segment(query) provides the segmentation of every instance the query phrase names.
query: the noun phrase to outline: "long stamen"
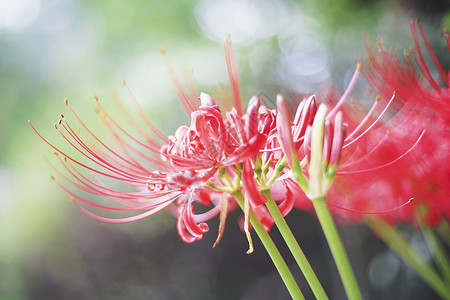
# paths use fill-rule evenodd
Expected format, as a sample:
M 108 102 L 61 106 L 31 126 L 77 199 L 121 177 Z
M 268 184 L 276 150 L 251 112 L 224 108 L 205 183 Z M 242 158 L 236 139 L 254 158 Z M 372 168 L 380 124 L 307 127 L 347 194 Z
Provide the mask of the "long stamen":
M 382 214 L 392 212 L 396 210 L 400 209 L 411 203 L 414 199 L 415 198 L 410 198 L 408 201 L 396 207 L 390 209 L 379 211 L 365 211 L 355 210 L 348 208 L 343 207 L 330 202 L 327 202 L 328 205 L 345 211 L 354 213 L 363 214 Z
M 334 107 L 329 113 L 326 118 L 331 120 L 344 103 L 348 97 L 355 85 L 359 76 L 361 68 L 361 64 L 359 63 L 358 62 L 356 69 L 348 86 L 346 90 L 338 102 Z
M 425 64 L 422 62 L 423 58 L 421 59 L 420 55 L 418 53 L 417 49 L 416 49 L 412 46 L 411 45 L 410 50 L 410 51 L 414 59 L 419 70 L 423 76 L 428 82 L 435 91 L 439 91 L 439 86 L 433 78 L 428 68 L 428 66 L 425 61 Z
M 231 42 L 231 37 L 228 36 L 224 44 L 224 48 L 227 67 L 230 83 L 234 101 L 234 106 L 239 116 L 243 116 L 243 107 L 240 92 L 238 75 Z
M 157 146 L 152 147 L 143 143 L 135 138 L 124 129 L 111 117 L 110 116 L 103 107 L 97 97 L 96 99 L 95 97 L 96 103 L 99 108 L 103 113 L 103 117 L 102 120 L 107 120 L 113 124 L 117 129 L 129 138 L 141 146 L 156 154 L 159 154 L 159 147 Z
M 385 164 L 372 168 L 362 170 L 350 171 L 338 171 L 337 174 L 344 175 L 353 174 L 357 174 L 369 172 L 383 168 L 393 164 L 405 157 L 408 154 L 416 147 L 422 138 L 426 131 L 427 130 L 423 130 L 418 138 L 414 144 L 405 152 L 399 156 L 395 159 Z
M 197 90 L 193 74 L 193 70 L 192 69 L 188 69 L 185 73 L 185 75 L 187 82 L 187 89 L 189 94 L 190 99 L 195 99 L 197 98 L 199 94 Z
M 171 198 L 165 199 L 161 199 L 157 202 L 153 200 L 150 206 L 149 203 L 146 203 L 146 206 L 138 207 L 134 204 L 132 208 L 124 207 L 116 207 L 106 206 L 95 203 L 80 196 L 74 193 L 68 189 L 54 178 L 52 178 L 61 189 L 62 189 L 75 200 L 79 201 L 91 207 L 107 211 L 126 212 L 147 211 L 159 207 L 160 205 L 164 205 L 168 202 L 173 202 L 178 196 L 178 195 Z M 112 201 L 115 201 L 115 199 L 111 198 Z
M 132 102 L 136 109 L 139 115 L 145 123 L 164 143 L 168 143 L 169 141 L 167 137 L 155 126 L 144 112 L 142 108 L 137 101 L 134 96 L 129 89 L 125 81 L 122 81 L 122 85 L 124 89 L 128 99 Z M 96 99 L 98 103 L 98 98 L 96 98 Z
M 164 61 L 166 65 L 167 71 L 168 72 L 173 84 L 174 84 L 177 95 L 184 108 L 188 113 L 189 114 L 196 110 L 197 108 L 193 102 L 189 97 L 187 93 L 182 85 L 179 80 L 174 70 L 169 58 L 165 49 L 161 49 L 161 52 L 163 56 Z
M 166 195 L 172 191 L 157 192 L 153 192 L 150 196 L 148 192 L 122 192 L 109 188 L 105 185 L 100 184 L 88 178 L 82 174 L 64 158 L 64 162 L 59 155 L 57 155 L 59 160 L 63 166 L 74 178 L 80 182 L 83 186 L 73 181 L 63 174 L 55 167 L 45 158 L 47 162 L 56 173 L 67 182 L 81 190 L 94 194 L 111 197 L 130 200 L 134 200 L 133 203 L 140 199 L 149 201 L 147 199 L 155 198 Z
M 124 120 L 126 124 L 130 124 L 138 135 L 148 143 L 156 147 L 161 147 L 161 143 L 155 140 L 147 129 L 144 129 L 137 121 L 135 116 L 132 116 L 128 109 L 124 104 L 115 91 L 113 91 L 111 97 L 121 116 Z
M 440 90 L 438 85 L 433 78 L 426 62 L 421 49 L 418 38 L 416 30 L 414 20 L 410 20 L 410 25 L 416 50 L 415 52 L 413 48 L 411 50 L 418 66 L 421 71 L 435 90 L 438 91 Z M 417 50 L 417 55 L 414 54 Z
M 390 134 L 390 130 L 387 130 L 385 135 L 371 147 L 370 151 L 369 151 L 360 157 L 349 160 L 351 162 L 341 164 L 340 167 L 341 169 L 344 168 L 350 167 L 354 165 L 357 165 L 362 162 L 367 160 L 367 158 L 371 156 L 372 152 L 373 153 L 380 148 Z
M 130 165 L 140 169 L 144 171 L 145 169 L 143 165 L 138 163 L 136 160 L 132 159 L 132 161 L 130 161 L 126 159 L 125 158 L 114 151 L 100 140 L 97 136 L 93 134 L 75 113 L 66 100 L 66 105 L 67 105 L 74 115 L 75 117 L 78 121 L 89 134 L 99 143 L 116 157 L 121 160 Z M 65 119 L 63 114 L 61 114 L 62 120 L 63 120 L 65 124 L 74 135 L 76 135 L 74 131 Z M 111 161 L 112 158 L 110 156 L 106 156 L 105 153 L 97 148 L 95 152 L 102 152 L 100 153 L 102 157 L 107 157 L 107 160 Z
M 414 83 L 415 81 L 416 83 L 419 79 L 419 76 L 418 76 L 416 71 L 413 65 L 412 58 L 411 60 L 411 55 L 409 51 L 405 49 L 403 52 L 405 58 L 411 75 L 412 75 Z M 406 78 L 408 78 L 407 76 Z
M 127 165 L 125 165 L 114 158 L 101 151 L 94 146 L 89 146 L 82 140 L 80 136 L 77 135 L 64 119 L 63 127 L 76 142 L 87 152 L 93 157 L 97 160 L 101 162 L 101 163 L 119 171 L 123 173 L 139 176 L 144 176 L 149 172 L 144 168 L 131 162 L 127 161 Z
M 364 118 L 352 132 L 346 138 L 346 140 L 351 140 L 356 133 L 367 123 L 369 119 L 372 115 L 378 106 L 379 102 L 380 104 L 381 97 L 379 94 L 376 98 L 375 103 L 374 103 L 369 111 Z
M 111 133 L 122 151 L 126 154 L 128 158 L 132 160 L 138 162 L 131 155 L 127 150 L 128 149 L 135 154 L 140 158 L 163 169 L 167 166 L 166 165 L 165 163 L 161 161 L 160 156 L 157 156 L 157 159 L 151 157 L 145 154 L 132 145 L 126 140 L 119 135 L 112 127 L 107 120 L 103 118 L 102 120 L 107 128 Z
M 140 178 L 144 180 L 147 178 L 144 176 L 139 176 L 136 174 L 131 174 L 126 170 L 121 170 L 114 166 L 108 163 L 104 163 L 101 159 L 96 158 L 96 156 L 92 154 L 87 150 L 84 148 L 86 147 L 79 139 L 75 139 L 76 142 L 89 153 L 93 156 L 92 157 L 88 155 L 67 138 L 61 130 L 55 125 L 55 128 L 66 141 L 78 152 L 94 163 L 114 173 L 128 178 Z M 70 132 L 69 135 L 71 134 Z
M 155 208 L 144 213 L 131 217 L 116 219 L 109 218 L 103 217 L 100 216 L 95 214 L 81 206 L 77 201 L 73 201 L 74 205 L 78 209 L 84 214 L 93 219 L 104 223 L 117 224 L 121 224 L 128 223 L 140 220 L 152 215 L 162 210 L 171 204 L 173 201 L 162 204 Z
M 450 52 L 450 37 L 449 30 L 448 28 L 444 28 L 443 30 L 445 38 L 448 48 L 449 52 Z
M 77 120 L 88 133 L 98 142 L 110 152 L 115 156 L 122 160 L 143 170 L 146 170 L 146 168 L 131 156 L 127 155 L 131 162 L 125 159 L 106 145 L 95 135 L 89 129 L 75 112 L 66 99 L 65 98 L 65 103 L 74 116 Z M 154 153 L 159 155 L 159 145 L 153 141 L 153 148 L 145 144 L 141 143 L 133 137 L 110 118 L 109 118 L 121 131 L 131 139 L 138 143 L 142 146 Z M 156 160 L 147 156 L 136 150 L 139 156 L 149 158 L 145 159 L 161 167 L 163 165 L 160 160 L 160 156 L 158 155 Z M 112 133 L 114 137 L 118 137 L 115 130 L 110 126 L 106 122 L 105 118 L 100 118 L 107 126 L 108 130 Z M 105 117 L 108 115 L 101 105 L 98 102 L 98 98 L 94 96 L 100 109 Z M 122 148 L 123 151 L 128 154 L 122 147 L 122 143 L 118 143 Z M 129 143 L 123 143 L 127 145 Z
M 30 119 L 28 122 L 32 128 L 40 138 L 57 152 L 61 154 L 67 158 L 80 166 L 85 168 L 95 173 L 108 177 L 126 182 L 135 183 L 140 183 L 145 184 L 146 182 L 145 181 L 135 180 L 125 177 L 120 177 L 116 176 L 97 170 L 82 163 L 73 158 L 52 144 L 40 134 L 31 122 Z
M 343 146 L 343 149 L 346 148 L 357 141 L 373 128 L 373 126 L 375 126 L 385 113 L 394 99 L 396 95 L 394 91 L 393 95 L 384 109 L 373 123 L 362 133 L 357 137 L 349 142 Z M 346 140 L 348 140 L 347 138 Z
M 438 71 L 445 83 L 446 85 L 448 82 L 448 78 L 447 74 L 439 60 L 436 55 L 426 35 L 421 22 L 420 20 L 416 20 L 416 24 L 419 30 L 419 32 L 423 40 L 425 46 L 433 62 L 438 70 Z

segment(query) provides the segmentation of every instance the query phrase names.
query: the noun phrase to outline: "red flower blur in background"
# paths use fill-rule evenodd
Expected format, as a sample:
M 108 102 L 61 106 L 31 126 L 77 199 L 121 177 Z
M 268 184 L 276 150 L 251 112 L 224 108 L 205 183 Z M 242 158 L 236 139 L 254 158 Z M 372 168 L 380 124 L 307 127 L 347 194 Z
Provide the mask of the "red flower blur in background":
M 361 71 L 371 86 L 380 96 L 364 118 L 363 107 L 343 105 L 341 111 L 349 127 L 349 132 L 353 130 L 366 133 L 356 144 L 348 143 L 344 145 L 342 162 L 337 171 L 337 176 L 327 195 L 327 200 L 335 214 L 352 221 L 362 221 L 365 214 L 375 213 L 392 223 L 401 222 L 415 222 L 418 213 L 425 213 L 425 220 L 429 226 L 437 226 L 443 218 L 449 220 L 450 214 L 450 94 L 448 76 L 436 56 L 420 23 L 411 21 L 411 28 L 415 46 L 405 53 L 406 64 L 392 51 L 388 51 L 380 42 L 375 49 L 366 41 L 368 59 Z M 381 105 L 393 95 L 395 99 L 389 105 Z M 450 46 L 448 30 L 444 30 L 445 38 Z M 413 198 L 414 205 L 403 205 Z M 418 29 L 424 45 L 421 45 L 417 30 Z M 360 125 L 374 123 L 365 129 Z M 434 66 L 427 63 L 428 57 Z
M 422 140 L 409 155 L 390 168 L 378 171 L 377 180 L 372 180 L 369 193 L 378 199 L 374 201 L 386 202 L 390 199 L 396 199 L 400 202 L 411 197 L 415 198 L 416 204 L 392 214 L 401 214 L 400 219 L 404 221 L 412 221 L 414 217 L 414 208 L 423 206 L 426 210 L 426 220 L 429 225 L 438 225 L 442 219 L 449 220 L 450 214 L 450 94 L 448 73 L 443 67 L 430 44 L 420 21 L 410 22 L 414 44 L 409 51 L 404 51 L 405 64 L 395 53 L 387 50 L 381 42 L 374 48 L 367 42 L 368 62 L 363 69 L 363 73 L 372 86 L 384 97 L 391 95 L 395 90 L 397 101 L 393 106 L 397 113 L 390 122 L 391 133 L 387 139 L 371 157 L 375 159 L 382 159 L 386 155 L 401 148 L 411 136 L 417 136 L 423 128 L 427 131 Z M 450 50 L 450 41 L 448 30 L 444 29 L 444 35 Z M 358 198 L 363 202 L 362 195 Z

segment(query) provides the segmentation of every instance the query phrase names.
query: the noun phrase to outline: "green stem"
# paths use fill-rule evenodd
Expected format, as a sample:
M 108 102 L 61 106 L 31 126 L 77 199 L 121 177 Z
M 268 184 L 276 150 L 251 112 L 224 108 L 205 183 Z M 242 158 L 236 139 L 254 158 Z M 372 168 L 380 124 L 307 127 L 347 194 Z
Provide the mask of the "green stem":
M 396 228 L 379 218 L 368 219 L 369 226 L 383 239 L 394 252 L 412 268 L 413 268 L 420 277 L 439 295 L 444 299 L 450 300 L 450 290 L 443 282 L 432 267 L 427 262 L 408 242 L 397 230 Z
M 351 300 L 362 299 L 359 289 L 348 258 L 336 226 L 323 197 L 320 197 L 312 200 L 316 213 L 318 217 L 334 259 L 348 297 Z
M 417 212 L 417 219 L 423 235 L 432 255 L 434 260 L 439 268 L 446 284 L 450 286 L 450 266 L 448 258 L 446 252 L 443 248 L 439 240 L 436 235 L 431 228 L 426 225 L 420 212 Z
M 290 294 L 293 299 L 305 299 L 290 271 L 281 255 L 270 237 L 259 220 L 252 211 L 250 220 L 253 227 L 273 262 L 275 266 L 287 288 Z M 232 194 L 241 208 L 244 209 L 244 199 L 240 191 L 237 191 Z
M 279 176 L 285 167 L 287 162 L 285 158 L 284 158 L 278 162 L 274 170 L 274 172 L 271 178 L 266 184 L 270 188 Z
M 269 190 L 263 190 L 262 193 L 267 199 L 266 205 L 276 225 L 284 239 L 296 261 L 304 275 L 312 290 L 317 299 L 328 299 L 328 298 L 324 290 L 303 252 L 296 240 L 289 227 L 277 206 Z

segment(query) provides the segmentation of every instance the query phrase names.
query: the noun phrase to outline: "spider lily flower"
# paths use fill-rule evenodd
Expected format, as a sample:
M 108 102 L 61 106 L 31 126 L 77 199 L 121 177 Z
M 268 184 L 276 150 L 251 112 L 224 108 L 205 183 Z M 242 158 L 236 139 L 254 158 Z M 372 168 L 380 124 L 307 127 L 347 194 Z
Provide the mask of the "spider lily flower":
M 423 127 L 427 130 L 424 141 L 417 146 L 410 159 L 401 162 L 402 174 L 400 175 L 393 170 L 390 175 L 397 174 L 396 180 L 396 186 L 388 189 L 390 195 L 382 195 L 386 197 L 409 197 L 405 194 L 413 195 L 420 206 L 425 206 L 427 211 L 426 220 L 429 225 L 438 225 L 442 219 L 450 219 L 450 207 L 448 200 L 450 193 L 450 174 L 448 145 L 450 144 L 450 134 L 448 129 L 450 124 L 450 94 L 448 72 L 441 64 L 429 41 L 420 21 L 410 22 L 414 46 L 404 52 L 405 64 L 396 53 L 387 50 L 381 42 L 374 48 L 366 41 L 368 60 L 363 74 L 381 95 L 386 95 L 395 91 L 404 115 L 409 115 L 408 123 L 398 122 L 396 139 L 382 145 L 380 151 L 389 151 L 400 148 L 404 142 L 412 135 L 418 134 Z M 414 210 L 410 209 L 406 214 L 392 219 L 393 221 L 400 220 L 410 222 L 415 219 Z M 448 30 L 444 28 L 444 37 L 450 52 L 450 39 Z M 430 64 L 426 56 L 431 60 Z
M 99 100 L 95 97 L 101 120 L 115 141 L 115 148 L 108 145 L 88 128 L 66 100 L 65 104 L 84 132 L 78 132 L 63 114 L 54 127 L 71 150 L 55 145 L 48 140 L 29 122 L 34 131 L 57 153 L 59 168 L 50 163 L 56 175 L 51 177 L 71 198 L 75 206 L 84 214 L 98 221 L 109 223 L 125 223 L 140 220 L 165 209 L 177 218 L 177 231 L 184 242 L 191 243 L 200 239 L 209 229 L 207 221 L 220 213 L 220 228 L 216 246 L 223 234 L 227 212 L 238 206 L 231 195 L 234 190 L 243 188 L 248 207 L 253 209 L 267 230 L 274 223 L 267 211 L 260 207 L 265 201 L 258 188 L 253 169 L 267 141 L 267 137 L 275 128 L 275 113 L 261 105 L 257 96 L 251 99 L 244 113 L 242 107 L 236 70 L 230 42 L 228 39 L 224 47 L 232 92 L 234 107 L 224 115 L 211 96 L 201 92 L 198 98 L 193 96 L 194 87 L 187 92 L 180 83 L 165 55 L 166 63 L 181 102 L 191 118 L 190 126 L 180 126 L 173 135 L 166 137 L 148 118 L 124 83 L 123 87 L 127 97 L 134 106 L 145 127 L 141 126 L 122 106 L 121 113 L 132 127 L 132 132 L 126 129 L 108 113 Z M 116 218 L 102 216 L 102 212 L 135 213 L 131 216 Z M 292 205 L 292 197 L 286 197 L 290 200 L 276 199 L 286 213 Z M 206 212 L 197 215 L 193 207 L 197 204 L 207 207 Z M 95 197 L 104 197 L 110 200 L 108 205 L 98 204 Z M 134 191 L 122 191 L 117 185 L 129 185 Z M 83 169 L 95 175 L 85 176 Z M 91 193 L 92 199 L 83 195 Z
M 154 141 L 148 144 L 140 141 L 125 130 L 101 108 L 104 113 L 102 120 L 115 138 L 123 154 L 109 147 L 88 129 L 66 101 L 67 105 L 81 125 L 99 144 L 95 145 L 82 135 L 78 135 L 63 115 L 55 128 L 69 145 L 77 152 L 89 160 L 94 166 L 85 163 L 52 144 L 39 133 L 30 121 L 32 127 L 42 139 L 50 145 L 59 155 L 59 161 L 72 178 L 53 168 L 60 178 L 71 186 L 95 195 L 108 197 L 116 206 L 103 206 L 85 198 L 70 189 L 59 180 L 54 178 L 58 185 L 70 195 L 76 207 L 85 214 L 99 221 L 110 223 L 124 223 L 139 220 L 166 208 L 178 218 L 177 229 L 183 241 L 190 243 L 200 239 L 209 229 L 205 221 L 218 214 L 221 208 L 220 193 L 207 188 L 208 183 L 219 183 L 217 176 L 219 168 L 226 168 L 251 160 L 265 143 L 267 136 L 259 131 L 267 127 L 259 117 L 260 106 L 259 99 L 255 98 L 250 102 L 246 115 L 240 116 L 234 111 L 228 113 L 228 118 L 224 120 L 218 107 L 209 95 L 203 94 L 199 97 L 201 104 L 199 109 L 191 113 L 191 127 L 181 126 L 174 135 L 167 138 L 169 144 L 161 145 Z M 88 210 L 85 206 L 108 211 L 146 211 L 135 216 L 115 219 L 100 216 Z M 122 192 L 106 185 L 100 177 L 120 181 L 136 188 L 138 192 Z M 212 207 L 208 212 L 196 216 L 193 206 L 195 202 Z M 147 153 L 138 149 L 125 139 L 122 135 L 143 146 Z M 82 174 L 79 168 L 84 168 L 96 174 L 92 179 Z M 251 191 L 247 184 L 250 176 L 244 173 L 243 180 L 246 190 Z M 263 204 L 252 201 L 252 207 Z M 245 162 L 247 172 L 253 172 Z M 149 165 L 142 162 L 137 158 L 145 160 Z M 250 199 L 255 195 L 249 192 Z

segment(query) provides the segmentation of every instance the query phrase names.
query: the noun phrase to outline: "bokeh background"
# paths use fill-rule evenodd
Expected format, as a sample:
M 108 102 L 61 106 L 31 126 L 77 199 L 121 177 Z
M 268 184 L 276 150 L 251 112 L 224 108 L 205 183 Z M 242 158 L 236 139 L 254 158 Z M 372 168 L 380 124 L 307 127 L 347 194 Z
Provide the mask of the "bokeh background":
M 180 78 L 192 69 L 199 91 L 212 92 L 227 85 L 226 67 L 221 43 L 231 33 L 235 48 L 244 100 L 261 93 L 269 106 L 277 93 L 320 93 L 332 82 L 337 91 L 344 89 L 358 61 L 364 58 L 363 32 L 372 42 L 378 37 L 398 51 L 410 46 L 409 18 L 421 17 L 436 51 L 446 53 L 441 27 L 450 25 L 449 1 L 340 0 L 312 1 L 278 0 L 183 1 L 30 0 L 0 0 L 0 299 L 289 299 L 287 292 L 263 248 L 255 237 L 255 254 L 246 255 L 247 241 L 236 223 L 240 212 L 234 212 L 229 216 L 223 241 L 216 249 L 211 248 L 216 236 L 218 219 L 210 221 L 210 232 L 200 241 L 192 245 L 184 244 L 176 234 L 175 219 L 165 212 L 135 223 L 120 225 L 109 225 L 96 222 L 79 213 L 50 178 L 52 172 L 42 155 L 51 156 L 52 150 L 36 136 L 27 123 L 28 118 L 52 141 L 60 141 L 53 127 L 61 112 L 68 113 L 62 99 L 67 98 L 94 131 L 102 133 L 101 122 L 95 119 L 93 95 L 97 95 L 107 107 L 116 93 L 120 95 L 119 81 L 125 80 L 148 115 L 167 135 L 190 120 L 179 104 L 159 50 L 164 46 Z M 437 298 L 416 275 L 363 225 L 346 224 L 340 228 L 365 299 L 433 299 Z M 331 299 L 345 299 L 344 291 L 319 226 L 313 215 L 293 210 L 287 219 L 318 276 L 322 281 Z M 427 250 L 420 235 L 411 228 L 403 225 L 402 230 L 425 255 Z M 297 269 L 292 268 L 307 298 L 312 299 L 311 291 Z M 359 80 L 357 92 L 365 89 L 364 80 Z M 274 230 L 273 237 L 282 246 L 282 240 Z M 288 256 L 286 249 L 280 246 L 280 251 Z

